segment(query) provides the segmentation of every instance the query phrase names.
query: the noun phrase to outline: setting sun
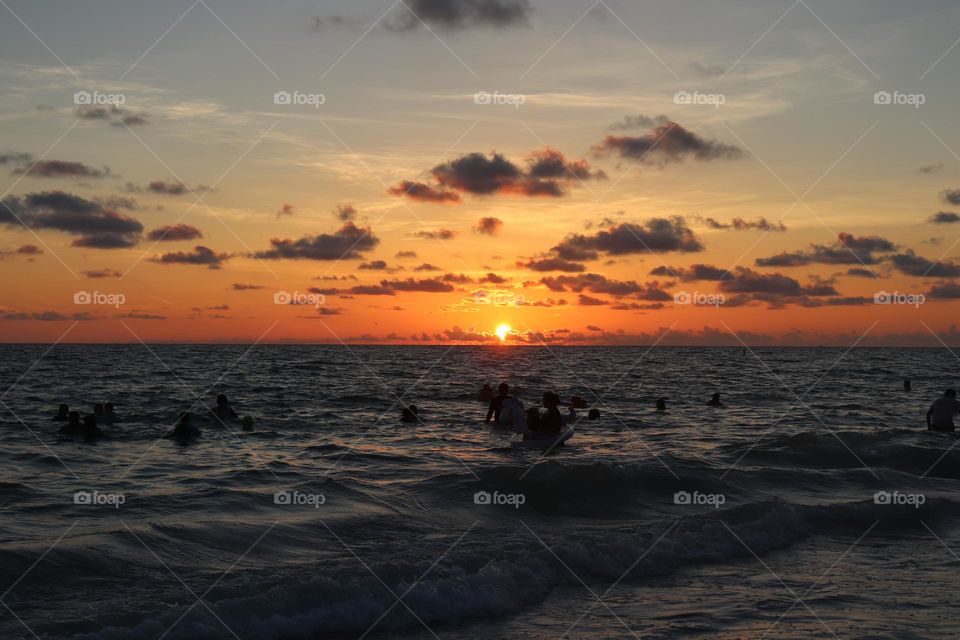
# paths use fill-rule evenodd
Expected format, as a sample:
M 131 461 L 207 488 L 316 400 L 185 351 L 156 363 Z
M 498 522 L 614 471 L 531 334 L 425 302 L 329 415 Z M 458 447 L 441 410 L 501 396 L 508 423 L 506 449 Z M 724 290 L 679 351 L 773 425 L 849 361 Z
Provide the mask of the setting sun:
M 495 331 L 496 336 L 502 341 L 504 341 L 506 337 L 511 331 L 511 327 L 507 324 L 500 324 Z

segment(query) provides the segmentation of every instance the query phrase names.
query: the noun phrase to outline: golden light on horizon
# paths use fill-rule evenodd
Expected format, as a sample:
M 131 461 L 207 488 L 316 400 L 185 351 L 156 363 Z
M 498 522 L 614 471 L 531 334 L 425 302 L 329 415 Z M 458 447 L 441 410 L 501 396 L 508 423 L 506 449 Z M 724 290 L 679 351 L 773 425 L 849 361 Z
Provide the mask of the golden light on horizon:
M 507 324 L 504 323 L 497 326 L 495 333 L 501 342 L 505 341 L 506 337 L 511 331 L 511 327 Z

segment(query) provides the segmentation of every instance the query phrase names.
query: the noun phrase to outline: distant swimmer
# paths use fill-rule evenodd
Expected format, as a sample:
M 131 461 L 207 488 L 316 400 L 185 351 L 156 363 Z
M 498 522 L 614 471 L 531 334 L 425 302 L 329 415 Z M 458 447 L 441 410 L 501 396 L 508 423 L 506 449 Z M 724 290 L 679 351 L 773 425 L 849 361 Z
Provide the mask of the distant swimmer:
M 59 429 L 58 433 L 65 435 L 77 435 L 81 433 L 82 427 L 79 411 L 70 411 L 68 415 L 68 422 Z
M 95 415 L 88 415 L 84 416 L 80 434 L 86 439 L 90 440 L 105 435 L 103 431 L 97 426 L 97 420 Z
M 409 407 L 403 409 L 402 412 L 401 421 L 407 423 L 413 423 L 419 421 L 418 414 L 418 408 L 414 405 L 409 405 Z
M 104 405 L 104 416 L 103 416 L 105 424 L 111 424 L 120 421 L 120 418 L 114 412 L 114 404 L 109 402 Z
M 99 403 L 94 405 L 94 411 L 93 415 L 98 419 L 102 419 L 105 414 L 104 405 Z
M 488 402 L 492 400 L 494 396 L 494 394 L 490 384 L 484 384 L 481 389 L 478 395 L 478 400 Z
M 903 384 L 903 388 L 905 392 L 910 392 L 912 389 L 911 385 L 911 381 L 908 379 L 904 379 Z
M 511 399 L 509 385 L 505 383 L 501 383 L 498 387 L 498 395 L 491 400 L 485 420 L 485 422 L 490 422 L 491 418 L 495 421 L 499 422 L 503 404 L 506 400 Z
M 231 420 L 235 419 L 239 416 L 230 405 L 226 395 L 221 393 L 217 398 L 217 407 L 210 409 L 213 415 L 221 420 Z
M 572 396 L 569 405 L 574 408 L 587 408 L 588 404 L 582 397 L 578 396 Z
M 69 408 L 67 404 L 60 404 L 58 408 L 58 412 L 51 420 L 58 421 L 67 421 L 69 418 Z
M 667 412 L 666 397 L 661 397 L 656 400 L 656 411 L 661 412 Z M 719 397 L 718 400 L 719 402 Z
M 714 393 L 711 399 L 706 404 L 707 406 L 720 407 L 724 405 L 721 402 L 720 395 L 719 393 Z
M 561 432 L 564 421 L 559 409 L 560 399 L 558 395 L 552 392 L 545 392 L 543 396 L 543 405 L 547 410 L 544 414 L 541 420 L 541 432 L 550 435 L 555 435 Z
M 536 433 L 541 431 L 541 416 L 537 407 L 532 407 L 526 412 L 527 426 L 527 431 L 529 432 Z
M 926 415 L 927 430 L 938 431 L 953 432 L 955 428 L 953 421 L 953 415 L 960 412 L 960 401 L 956 400 L 957 392 L 953 389 L 949 389 L 944 392 L 944 395 L 936 399 L 932 404 Z
M 241 420 L 241 426 L 243 431 L 253 431 L 254 421 L 253 417 L 249 416 L 244 416 Z
M 184 441 L 201 435 L 201 430 L 195 426 L 191 424 L 191 413 L 185 412 L 180 415 L 172 432 L 164 437 Z
M 600 412 L 597 408 L 593 408 L 589 410 L 588 415 L 588 419 L 593 420 L 597 420 L 600 416 Z

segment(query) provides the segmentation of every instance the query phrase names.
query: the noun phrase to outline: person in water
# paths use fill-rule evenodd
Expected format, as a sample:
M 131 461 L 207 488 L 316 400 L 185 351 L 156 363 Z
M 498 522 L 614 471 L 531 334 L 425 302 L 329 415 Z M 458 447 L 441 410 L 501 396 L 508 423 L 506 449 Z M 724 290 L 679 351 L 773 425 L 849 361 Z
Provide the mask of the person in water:
M 79 412 L 75 411 L 69 411 L 67 424 L 63 425 L 59 430 L 58 433 L 65 435 L 77 435 L 82 431 L 82 426 Z
M 949 389 L 944 392 L 944 395 L 936 399 L 932 404 L 926 415 L 927 430 L 938 431 L 953 432 L 955 428 L 953 421 L 953 415 L 960 412 L 960 401 L 956 400 L 957 392 L 953 389 Z
M 574 408 L 587 408 L 587 402 L 582 397 L 578 396 L 572 396 L 569 405 Z
M 191 413 L 185 412 L 180 415 L 176 424 L 172 432 L 168 437 L 170 437 L 181 440 L 186 440 L 193 437 L 197 437 L 201 435 L 200 429 L 191 424 Z
M 501 383 L 498 387 L 498 395 L 491 400 L 485 420 L 485 422 L 490 422 L 492 417 L 497 423 L 500 421 L 500 417 L 504 401 L 511 399 L 509 385 L 505 383 Z
M 588 419 L 593 420 L 597 420 L 600 416 L 600 412 L 599 410 L 595 408 L 591 408 L 588 413 Z
M 102 419 L 105 414 L 104 409 L 104 405 L 100 403 L 94 404 L 94 411 L 93 415 L 98 419 Z
M 230 405 L 226 395 L 220 393 L 217 397 L 217 406 L 210 411 L 213 415 L 221 420 L 231 420 L 235 419 L 239 416 Z
M 407 423 L 413 423 L 418 421 L 418 408 L 414 405 L 409 405 L 409 407 L 403 409 L 402 412 L 401 421 Z
M 484 384 L 481 389 L 478 397 L 480 401 L 491 401 L 494 396 L 492 388 L 489 384 Z
M 55 421 L 67 421 L 69 418 L 69 408 L 67 404 L 60 404 L 58 408 L 58 412 L 52 419 Z
M 723 405 L 720 398 L 720 393 L 714 393 L 711 399 L 706 404 L 707 406 L 718 407 L 724 406 Z
M 242 418 L 241 421 L 242 430 L 248 432 L 253 431 L 254 423 L 254 418 L 248 415 Z
M 111 424 L 114 422 L 119 420 L 119 418 L 114 412 L 114 404 L 109 402 L 104 405 L 104 420 L 107 424 Z
M 541 421 L 541 416 L 537 407 L 532 407 L 526 412 L 527 428 L 528 433 L 536 433 L 540 432 L 542 428 Z
M 666 398 L 661 397 L 656 400 L 656 411 L 661 412 L 667 412 Z
M 97 425 L 97 420 L 95 415 L 88 415 L 84 416 L 80 434 L 86 439 L 90 440 L 104 435 L 104 433 Z
M 912 389 L 911 385 L 911 381 L 908 379 L 904 379 L 903 384 L 903 388 L 905 392 L 910 392 Z
M 541 420 L 541 433 L 551 436 L 559 434 L 562 430 L 564 421 L 559 409 L 560 399 L 558 395 L 552 392 L 545 392 L 542 401 L 543 405 L 546 410 Z

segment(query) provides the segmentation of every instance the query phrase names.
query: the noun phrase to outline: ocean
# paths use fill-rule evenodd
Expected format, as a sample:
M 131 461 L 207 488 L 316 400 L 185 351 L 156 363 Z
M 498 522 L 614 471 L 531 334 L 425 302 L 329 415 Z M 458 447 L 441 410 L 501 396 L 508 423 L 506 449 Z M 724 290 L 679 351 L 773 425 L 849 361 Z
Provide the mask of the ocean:
M 644 638 L 955 638 L 960 632 L 960 467 L 955 435 L 925 431 L 924 416 L 931 401 L 957 383 L 960 360 L 946 349 L 280 346 L 281 345 L 7 345 L 1 347 L 0 637 L 86 640 L 396 638 L 571 639 Z M 510 447 L 517 435 L 487 426 L 478 389 L 508 381 L 528 408 L 547 390 L 583 397 L 602 413 L 595 421 L 582 410 L 567 445 L 547 453 Z M 199 418 L 203 438 L 188 444 L 162 438 L 181 412 L 212 406 L 218 393 L 227 394 L 238 413 L 255 418 L 252 432 Z M 51 418 L 60 402 L 87 413 L 95 402 L 113 402 L 122 421 L 102 427 L 109 435 L 93 443 L 64 438 Z M 418 405 L 420 424 L 400 423 L 400 408 Z M 704 406 L 713 392 L 721 392 L 724 408 Z M 668 413 L 653 410 L 660 396 L 668 398 Z

